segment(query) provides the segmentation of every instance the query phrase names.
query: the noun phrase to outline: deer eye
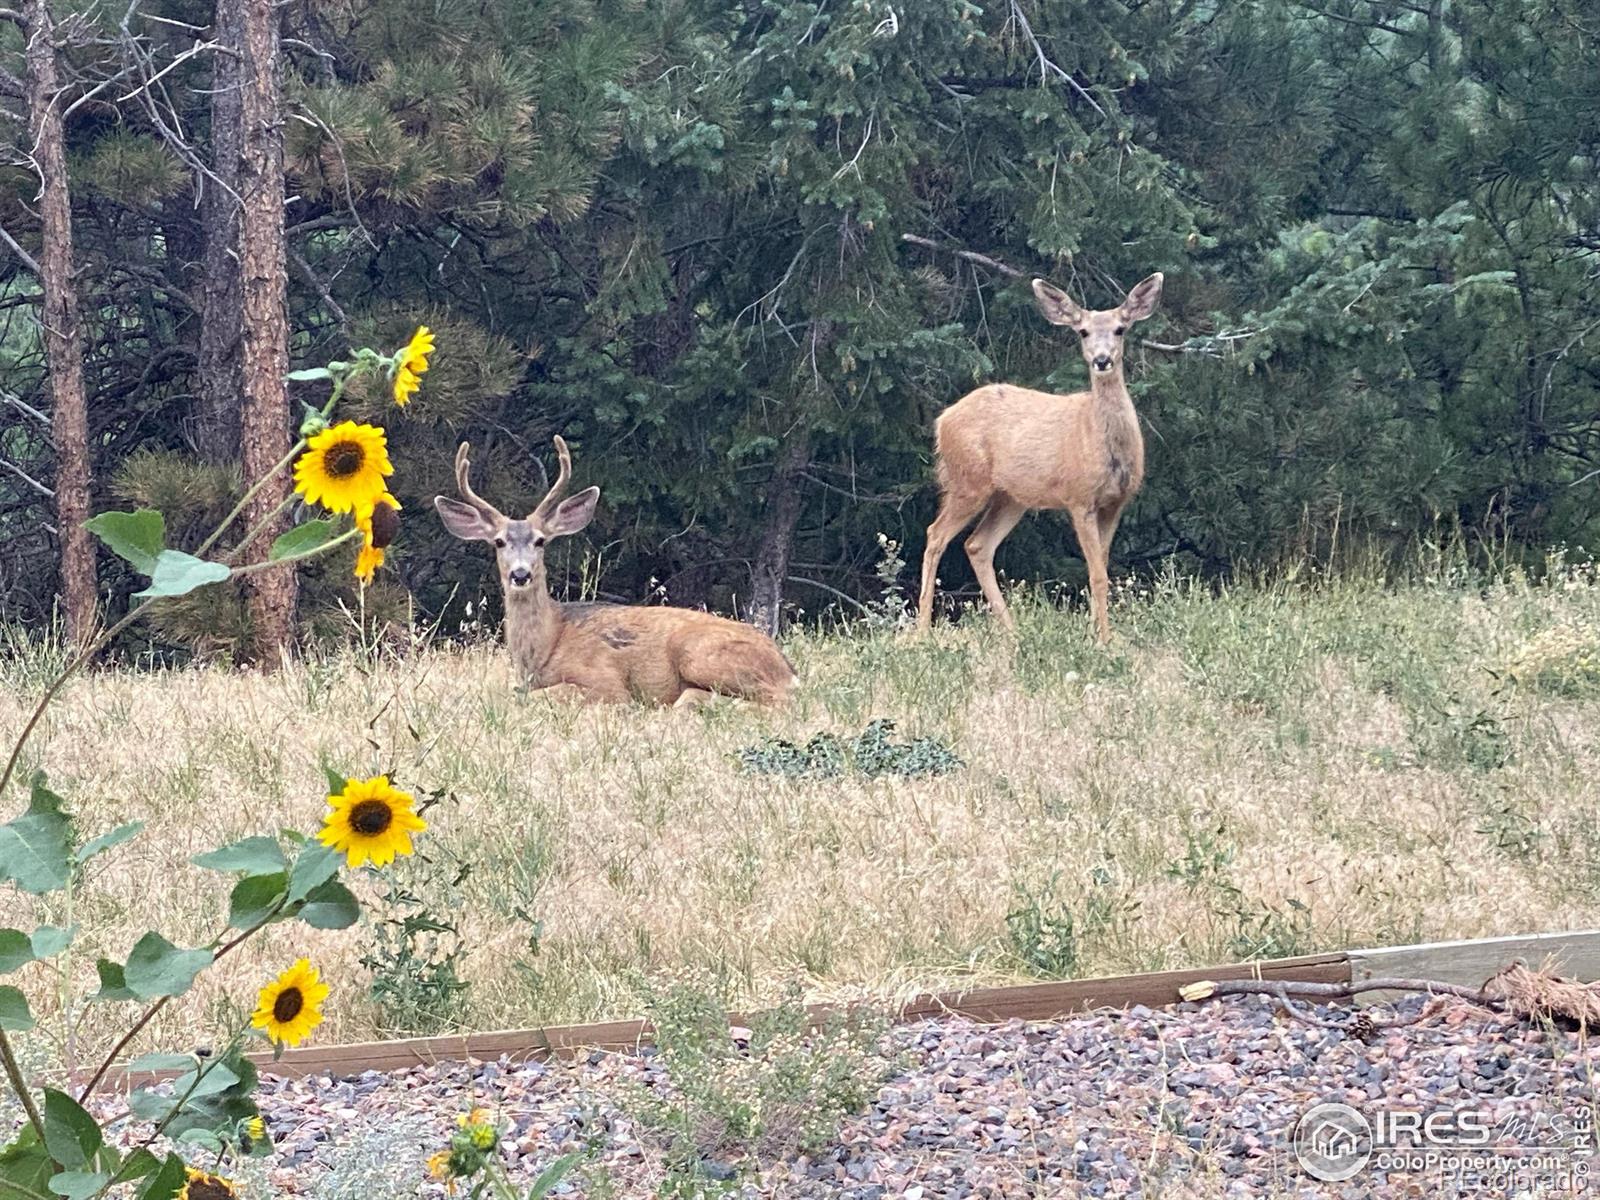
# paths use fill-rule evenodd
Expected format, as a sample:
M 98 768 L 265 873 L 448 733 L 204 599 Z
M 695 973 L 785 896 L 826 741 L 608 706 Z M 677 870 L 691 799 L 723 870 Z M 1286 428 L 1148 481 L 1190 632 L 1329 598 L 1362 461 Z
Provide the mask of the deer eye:
M 1080 338 L 1086 338 L 1089 332 L 1087 328 L 1077 329 Z
M 1114 335 L 1121 337 L 1125 333 L 1126 327 L 1122 325 L 1117 325 L 1113 331 Z
M 504 548 L 506 545 L 506 540 L 502 537 L 496 537 L 493 543 L 496 548 Z
M 546 539 L 544 536 L 540 535 L 533 538 L 533 546 L 536 548 L 542 548 L 546 543 Z

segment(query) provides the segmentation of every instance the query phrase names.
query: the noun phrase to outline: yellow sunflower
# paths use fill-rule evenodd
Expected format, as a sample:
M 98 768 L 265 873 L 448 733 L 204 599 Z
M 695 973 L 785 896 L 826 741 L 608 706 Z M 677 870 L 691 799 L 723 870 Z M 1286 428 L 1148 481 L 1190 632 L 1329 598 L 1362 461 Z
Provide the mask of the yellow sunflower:
M 392 787 L 386 775 L 363 780 L 348 779 L 342 793 L 326 797 L 331 808 L 318 838 L 322 844 L 347 855 L 348 866 L 353 869 L 369 862 L 381 866 L 392 862 L 397 855 L 412 854 L 412 835 L 426 830 L 426 822 L 413 812 L 413 797 Z
M 205 1173 L 192 1168 L 186 1168 L 187 1176 L 184 1188 L 178 1195 L 177 1200 L 237 1200 L 238 1194 L 232 1182 L 222 1177 Z
M 333 513 L 344 513 L 375 505 L 387 490 L 384 477 L 394 473 L 387 452 L 386 435 L 380 427 L 346 421 L 317 433 L 309 440 L 307 450 L 297 461 L 294 469 L 295 489 L 308 503 L 319 504 Z
M 436 1153 L 429 1157 L 426 1164 L 428 1172 L 434 1179 L 444 1182 L 448 1193 L 454 1194 L 456 1186 L 455 1180 L 451 1167 L 452 1152 L 447 1149 Z
M 477 1107 L 467 1113 L 458 1115 L 458 1125 L 465 1133 L 473 1148 L 482 1152 L 486 1152 L 494 1148 L 498 1141 L 499 1129 L 493 1116 L 487 1108 Z
M 420 388 L 420 376 L 428 371 L 428 357 L 435 351 L 434 336 L 428 327 L 420 326 L 406 346 L 397 352 L 393 380 L 393 393 L 396 404 L 403 408 Z
M 396 514 L 402 505 L 386 491 L 373 506 L 356 509 L 354 518 L 356 527 L 363 533 L 363 543 L 358 553 L 354 575 L 364 585 L 371 581 L 377 568 L 383 565 L 386 549 L 393 541 L 399 530 L 399 520 Z
M 258 1115 L 244 1121 L 240 1129 L 240 1136 L 241 1148 L 247 1152 L 258 1145 L 268 1144 L 268 1135 L 264 1119 Z
M 318 971 L 305 958 L 301 958 L 275 980 L 262 988 L 258 996 L 258 1005 L 252 1017 L 252 1026 L 264 1031 L 270 1039 L 286 1046 L 294 1046 L 303 1041 L 322 1020 L 321 1004 L 329 994 L 329 987 L 321 982 Z

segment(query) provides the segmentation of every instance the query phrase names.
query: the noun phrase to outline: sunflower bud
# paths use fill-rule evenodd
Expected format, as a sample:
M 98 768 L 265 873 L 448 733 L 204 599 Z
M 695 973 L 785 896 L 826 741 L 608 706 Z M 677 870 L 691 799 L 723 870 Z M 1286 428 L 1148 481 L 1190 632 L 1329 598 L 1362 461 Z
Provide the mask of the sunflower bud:
M 373 510 L 371 520 L 371 545 L 378 549 L 384 549 L 391 545 L 398 536 L 400 525 L 400 518 L 397 510 L 384 503 L 378 503 Z

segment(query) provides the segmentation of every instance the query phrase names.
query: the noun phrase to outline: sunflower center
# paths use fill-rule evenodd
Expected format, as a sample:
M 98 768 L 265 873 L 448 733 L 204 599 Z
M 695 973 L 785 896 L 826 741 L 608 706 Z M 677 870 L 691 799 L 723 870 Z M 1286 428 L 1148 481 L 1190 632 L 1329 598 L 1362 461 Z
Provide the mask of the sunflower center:
M 288 1023 L 298 1016 L 304 1007 L 304 997 L 299 987 L 289 987 L 280 992 L 273 1004 L 273 1016 L 275 1021 L 281 1024 Z
M 325 470 L 330 477 L 337 479 L 344 479 L 352 477 L 360 471 L 365 461 L 365 449 L 357 442 L 346 441 L 336 443 L 328 448 L 324 454 Z
M 190 1180 L 184 1193 L 190 1200 L 237 1200 L 237 1192 L 225 1181 L 215 1176 L 201 1176 Z
M 364 800 L 351 809 L 349 820 L 350 827 L 357 833 L 369 837 L 378 836 L 385 832 L 393 822 L 393 812 L 388 804 L 380 800 Z

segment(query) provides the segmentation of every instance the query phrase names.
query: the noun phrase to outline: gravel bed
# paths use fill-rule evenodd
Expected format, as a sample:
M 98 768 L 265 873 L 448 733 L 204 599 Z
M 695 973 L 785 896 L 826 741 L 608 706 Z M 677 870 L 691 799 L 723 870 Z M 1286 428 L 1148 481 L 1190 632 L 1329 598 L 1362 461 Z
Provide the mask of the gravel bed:
M 1504 1182 L 1449 1184 L 1434 1173 L 1365 1173 L 1344 1184 L 1316 1183 L 1297 1169 L 1287 1141 L 1299 1114 L 1318 1101 L 1341 1101 L 1364 1108 L 1469 1109 L 1490 1114 L 1506 1144 L 1593 1110 L 1595 1051 L 1576 1033 L 1524 1025 L 1463 1003 L 1439 1001 L 1422 1021 L 1359 1038 L 1285 1017 L 1262 999 L 1098 1013 L 1060 1022 L 981 1026 L 953 1018 L 898 1027 L 889 1035 L 897 1066 L 867 1111 L 844 1119 L 834 1140 L 811 1155 L 772 1163 L 728 1186 L 743 1197 L 938 1200 L 1013 1197 L 1382 1197 L 1591 1195 L 1583 1184 L 1524 1191 Z M 663 1168 L 648 1135 L 627 1114 L 629 1088 L 663 1088 L 664 1072 L 650 1055 L 597 1054 L 572 1064 L 454 1064 L 346 1079 L 266 1080 L 260 1099 L 277 1147 L 266 1176 L 279 1195 L 328 1195 L 330 1174 L 360 1148 L 392 1144 L 417 1161 L 446 1141 L 456 1114 L 474 1103 L 494 1109 L 515 1127 L 501 1147 L 514 1178 L 527 1182 L 559 1154 L 592 1146 L 588 1179 L 569 1179 L 557 1195 L 655 1196 Z M 419 1178 L 414 1195 L 440 1195 L 442 1188 Z M 1410 1001 L 1399 1011 L 1416 1014 L 1421 1002 Z

